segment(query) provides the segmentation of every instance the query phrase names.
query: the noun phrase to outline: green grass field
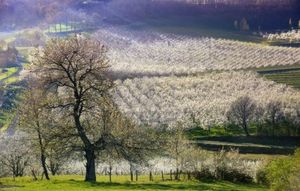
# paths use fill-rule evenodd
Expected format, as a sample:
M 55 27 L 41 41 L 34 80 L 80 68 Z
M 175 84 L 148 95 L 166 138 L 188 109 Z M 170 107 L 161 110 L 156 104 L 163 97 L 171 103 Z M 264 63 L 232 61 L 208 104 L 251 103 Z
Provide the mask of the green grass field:
M 0 133 L 5 132 L 7 131 L 14 118 L 16 114 L 15 111 L 3 111 L 5 112 L 2 111 L 1 115 L 0 113 Z
M 4 71 L 4 69 L 3 69 L 0 69 L 0 81 L 10 77 L 11 75 L 15 74 L 18 70 L 18 68 L 17 67 L 13 67 L 11 68 L 7 68 L 5 69 L 7 71 Z
M 11 77 L 10 77 L 4 80 L 4 83 L 8 85 L 11 84 L 15 83 L 19 81 L 19 77 L 15 76 Z
M 8 85 L 19 81 L 19 77 L 16 75 L 15 74 L 21 69 L 17 67 L 13 67 L 13 68 L 0 69 L 0 81 L 1 81 L 6 85 Z
M 70 22 L 67 24 L 62 24 L 64 23 L 59 24 L 58 22 L 58 24 L 54 24 L 50 26 L 50 27 L 43 31 L 46 33 L 57 33 L 72 32 L 76 30 L 83 29 L 83 27 L 81 23 L 77 22 Z
M 203 129 L 199 127 L 194 128 L 187 131 L 186 134 L 189 139 L 194 141 L 197 145 L 204 149 L 211 151 L 218 151 L 222 149 L 229 150 L 234 149 L 238 149 L 241 154 L 258 154 L 281 155 L 285 155 L 292 154 L 296 148 L 300 147 L 299 137 L 287 137 L 283 136 L 279 137 L 265 136 L 256 136 L 256 128 L 251 126 L 250 125 L 249 131 L 252 136 L 247 138 L 244 134 L 244 131 L 240 128 L 225 128 L 221 126 L 217 126 L 207 130 Z
M 296 88 L 299 89 L 300 87 L 300 70 L 296 71 L 292 71 L 279 73 L 269 74 L 265 74 L 264 76 L 268 79 L 274 81 L 278 83 L 286 84 Z
M 255 69 L 259 74 L 269 80 L 271 80 L 277 83 L 285 84 L 298 89 L 300 88 L 300 65 L 298 64 L 294 64 L 296 65 L 287 66 L 267 67 L 265 68 Z
M 45 30 L 46 33 L 51 32 L 67 32 L 72 30 L 71 26 L 69 24 L 68 26 L 64 24 L 53 24 L 55 25 L 51 25 L 47 30 Z
M 113 176 L 112 179 L 113 183 L 108 183 L 108 176 L 98 176 L 98 183 L 88 183 L 84 182 L 82 176 L 61 176 L 57 177 L 53 177 L 50 181 L 45 180 L 35 181 L 28 177 L 26 178 L 17 178 L 15 181 L 11 178 L 4 178 L 0 179 L 0 190 L 11 191 L 94 191 L 103 190 L 107 191 L 138 190 L 187 190 L 191 191 L 195 190 L 224 191 L 263 191 L 267 188 L 256 185 L 235 184 L 228 182 L 210 182 L 188 181 L 162 181 L 158 179 L 161 177 L 156 177 L 153 182 L 149 182 L 147 176 L 140 176 L 138 182 L 130 182 L 130 176 Z

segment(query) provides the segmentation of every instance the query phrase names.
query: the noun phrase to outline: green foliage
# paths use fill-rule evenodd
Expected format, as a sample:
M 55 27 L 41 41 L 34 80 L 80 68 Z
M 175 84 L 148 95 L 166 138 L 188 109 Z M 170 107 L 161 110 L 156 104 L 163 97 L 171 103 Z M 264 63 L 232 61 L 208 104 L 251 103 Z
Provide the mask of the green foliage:
M 19 77 L 13 76 L 14 77 L 10 77 L 4 80 L 4 83 L 8 85 L 8 84 L 12 84 L 18 82 L 19 81 Z
M 232 124 L 225 124 L 223 125 L 218 125 L 214 126 L 209 129 L 203 129 L 202 127 L 198 126 L 195 127 L 186 131 L 187 136 L 191 139 L 196 139 L 200 137 L 207 136 L 231 136 L 244 135 L 244 133 L 243 129 L 242 129 L 236 125 Z M 254 124 L 250 124 L 249 130 L 250 134 L 255 134 L 256 130 L 256 126 Z
M 201 127 L 197 127 L 190 129 L 186 131 L 188 137 L 192 139 L 196 139 L 200 137 L 207 136 L 228 136 L 239 135 L 243 133 L 243 132 L 240 128 L 236 128 L 236 126 L 232 126 L 234 125 L 228 127 L 216 126 L 209 129 L 204 129 Z
M 286 122 L 286 120 L 276 128 L 276 137 L 268 136 L 272 134 L 271 127 L 265 126 L 262 128 L 269 131 L 265 133 L 259 133 L 259 135 L 255 136 L 257 131 L 259 131 L 253 123 L 249 125 L 249 131 L 252 136 L 248 137 L 244 136 L 244 131 L 240 128 L 236 126 L 231 124 L 227 124 L 226 126 L 215 126 L 210 129 L 204 129 L 199 126 L 186 130 L 186 134 L 189 139 L 197 142 L 198 146 L 208 150 L 216 151 L 221 149 L 230 150 L 231 148 L 238 149 L 242 153 L 265 154 L 284 154 L 284 155 L 293 153 L 296 148 L 300 146 L 299 137 L 295 136 L 296 137 L 288 136 L 288 132 L 292 132 L 293 126 L 292 124 Z M 286 136 L 278 136 L 281 134 Z
M 292 165 L 291 160 L 283 159 L 278 159 L 274 161 L 270 163 L 270 164 L 267 168 L 267 178 L 270 182 L 271 184 L 272 190 L 284 190 L 288 183 L 289 174 L 291 173 L 291 169 Z
M 265 185 L 269 185 L 269 182 L 267 178 L 267 173 L 265 169 L 260 169 L 256 174 L 256 181 L 258 184 Z
M 290 190 L 299 190 L 300 188 L 300 149 L 298 149 L 293 157 L 283 158 L 277 159 L 271 162 L 266 168 L 266 175 L 267 179 L 270 184 L 271 190 L 275 191 Z

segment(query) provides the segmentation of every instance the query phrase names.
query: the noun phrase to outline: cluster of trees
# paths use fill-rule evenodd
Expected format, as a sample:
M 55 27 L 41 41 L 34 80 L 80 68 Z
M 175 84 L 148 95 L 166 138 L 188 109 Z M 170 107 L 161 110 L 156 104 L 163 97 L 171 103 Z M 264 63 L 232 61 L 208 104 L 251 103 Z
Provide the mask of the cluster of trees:
M 249 31 L 250 29 L 250 27 L 246 18 L 242 18 L 240 22 L 237 20 L 234 21 L 234 28 L 242 31 Z
M 278 33 L 274 34 L 267 34 L 263 35 L 263 37 L 269 40 L 280 40 L 292 42 L 296 42 L 300 41 L 300 30 L 291 30 L 291 31 Z M 299 21 L 299 29 L 300 27 L 300 19 Z
M 106 72 L 109 66 L 106 54 L 106 47 L 97 41 L 78 36 L 64 40 L 56 39 L 49 42 L 44 49 L 38 50 L 35 56 L 31 70 L 31 75 L 27 80 L 27 89 L 21 97 L 22 101 L 18 108 L 18 114 L 20 118 L 19 129 L 23 132 L 17 132 L 13 135 L 2 135 L 0 144 L 3 151 L 0 157 L 2 172 L 8 172 L 14 177 L 23 176 L 27 167 L 36 180 L 41 168 L 43 178 L 49 179 L 49 170 L 53 176 L 58 173 L 64 161 L 71 157 L 85 158 L 86 162 L 86 181 L 96 181 L 95 169 L 97 160 L 110 162 L 114 160 L 125 160 L 133 164 L 140 164 L 163 152 L 161 142 L 168 143 L 165 139 L 160 138 L 161 134 L 147 128 L 140 128 L 118 110 L 111 97 L 110 90 L 114 84 L 108 77 Z M 178 148 L 181 144 L 176 141 L 176 165 L 179 166 Z M 179 171 L 178 169 L 175 176 L 178 177 Z M 41 167 L 36 166 L 39 162 Z
M 31 141 L 32 146 L 36 148 L 45 177 L 49 180 L 48 171 L 48 167 L 55 170 L 58 166 L 55 159 L 62 155 L 75 152 L 80 153 L 86 162 L 86 181 L 96 181 L 95 165 L 97 156 L 110 156 L 107 158 L 117 157 L 122 158 L 133 163 L 143 162 L 155 154 L 159 147 L 160 139 L 156 137 L 154 131 L 139 128 L 129 119 L 122 114 L 111 98 L 110 91 L 114 84 L 107 76 L 107 72 L 109 65 L 106 55 L 107 49 L 99 42 L 92 39 L 87 39 L 80 36 L 77 36 L 65 39 L 53 39 L 44 48 L 37 51 L 31 70 L 32 74 L 28 79 L 28 90 L 24 93 L 22 103 L 19 107 L 20 122 L 20 126 L 28 135 L 32 136 Z
M 265 107 L 261 107 L 254 102 L 249 96 L 244 96 L 237 99 L 231 106 L 227 113 L 228 120 L 232 123 L 237 125 L 243 129 L 246 136 L 250 136 L 249 129 L 250 124 L 256 126 L 256 134 L 260 135 L 277 136 L 281 135 L 290 136 L 299 136 L 300 134 L 299 122 L 300 116 L 300 106 L 296 107 L 295 116 L 291 116 L 290 114 L 284 112 L 283 103 L 279 101 L 270 101 Z
M 97 174 L 107 175 L 109 180 L 112 181 L 112 175 L 126 174 L 131 176 L 131 181 L 139 181 L 139 175 L 149 175 L 149 180 L 153 181 L 159 177 L 162 181 L 169 180 L 189 180 L 193 178 L 200 179 L 213 179 L 243 182 L 255 182 L 256 170 L 262 166 L 262 161 L 251 161 L 240 158 L 237 151 L 226 152 L 222 150 L 213 154 L 201 149 L 194 144 L 187 140 L 184 124 L 178 123 L 175 129 L 169 130 L 164 129 L 160 131 L 164 139 L 158 153 L 146 160 L 142 160 L 141 156 L 142 152 L 139 152 L 139 156 L 130 156 L 140 161 L 130 160 L 122 157 L 118 153 L 110 152 L 112 150 L 99 151 L 96 155 L 96 162 L 95 166 Z M 53 136 L 46 134 L 33 133 L 39 128 L 30 129 L 22 129 L 26 132 L 17 131 L 13 135 L 1 134 L 0 145 L 3 152 L 0 153 L 0 176 L 6 176 L 21 177 L 27 175 L 31 175 L 35 181 L 41 176 L 41 178 L 49 179 L 53 176 L 63 174 L 82 174 L 79 164 L 83 162 L 84 158 L 81 154 L 80 150 L 73 150 L 69 147 L 64 145 L 64 147 L 60 146 L 59 139 L 54 141 L 46 139 Z M 156 133 L 157 141 L 159 138 Z M 127 153 L 131 155 L 134 153 Z M 245 181 L 243 177 L 247 178 Z

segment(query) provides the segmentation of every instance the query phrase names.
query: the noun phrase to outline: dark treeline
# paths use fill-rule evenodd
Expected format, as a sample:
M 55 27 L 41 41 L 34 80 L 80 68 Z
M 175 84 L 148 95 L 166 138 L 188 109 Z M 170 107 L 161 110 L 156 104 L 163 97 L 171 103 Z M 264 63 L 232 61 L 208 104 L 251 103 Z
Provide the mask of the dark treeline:
M 223 1 L 206 1 L 206 4 L 197 4 L 198 0 L 190 1 L 172 1 L 168 0 L 164 1 L 157 1 L 138 0 L 122 1 L 115 0 L 110 3 L 111 9 L 120 14 L 124 15 L 132 20 L 146 20 L 150 18 L 155 19 L 166 19 L 173 20 L 173 25 L 175 16 L 178 23 L 188 25 L 189 23 L 201 26 L 205 25 L 216 28 L 234 29 L 234 21 L 241 21 L 244 17 L 250 25 L 250 30 L 259 30 L 257 29 L 266 30 L 287 29 L 290 27 L 296 27 L 300 18 L 299 7 L 299 2 L 293 1 L 280 1 L 274 0 L 270 3 L 254 4 L 247 3 L 233 4 L 224 4 Z M 290 18 L 292 22 L 291 26 L 289 26 L 289 22 Z M 221 2 L 219 3 L 208 3 L 210 2 Z
M 287 29 L 293 27 L 297 27 L 300 16 L 299 7 L 300 9 L 300 2 L 292 0 L 288 1 L 274 0 L 258 1 L 262 3 L 255 1 L 250 1 L 239 3 L 240 1 L 225 0 L 217 1 L 192 0 L 176 1 L 167 0 L 163 1 L 155 0 L 156 1 L 144 0 L 93 0 L 87 1 L 79 0 L 63 0 L 59 1 L 41 0 L 0 0 L 0 30 L 11 30 L 39 25 L 43 25 L 77 19 L 79 21 L 87 21 L 100 24 L 103 21 L 113 23 L 117 20 L 123 24 L 125 22 L 129 23 L 137 21 L 142 22 L 146 22 L 150 19 L 171 19 L 177 16 L 177 24 L 188 23 L 195 25 L 205 25 L 216 28 L 235 29 L 234 24 L 235 21 L 241 22 L 245 18 L 249 25 L 251 30 L 264 30 Z

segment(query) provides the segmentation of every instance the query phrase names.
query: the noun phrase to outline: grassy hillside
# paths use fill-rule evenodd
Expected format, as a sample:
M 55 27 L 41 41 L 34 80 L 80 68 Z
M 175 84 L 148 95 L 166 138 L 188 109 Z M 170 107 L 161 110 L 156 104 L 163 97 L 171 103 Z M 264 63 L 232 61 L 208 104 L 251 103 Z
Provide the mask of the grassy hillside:
M 265 74 L 265 77 L 270 80 L 272 80 L 278 83 L 281 83 L 289 85 L 299 89 L 300 87 L 300 70 L 296 70 L 292 71 L 288 71 L 277 73 L 275 73 Z
M 300 88 L 300 65 L 298 64 L 290 66 L 285 66 L 270 67 L 264 68 L 257 70 L 257 72 L 268 79 L 273 81 L 277 83 L 287 84 L 288 85 L 294 87 L 298 89 Z

